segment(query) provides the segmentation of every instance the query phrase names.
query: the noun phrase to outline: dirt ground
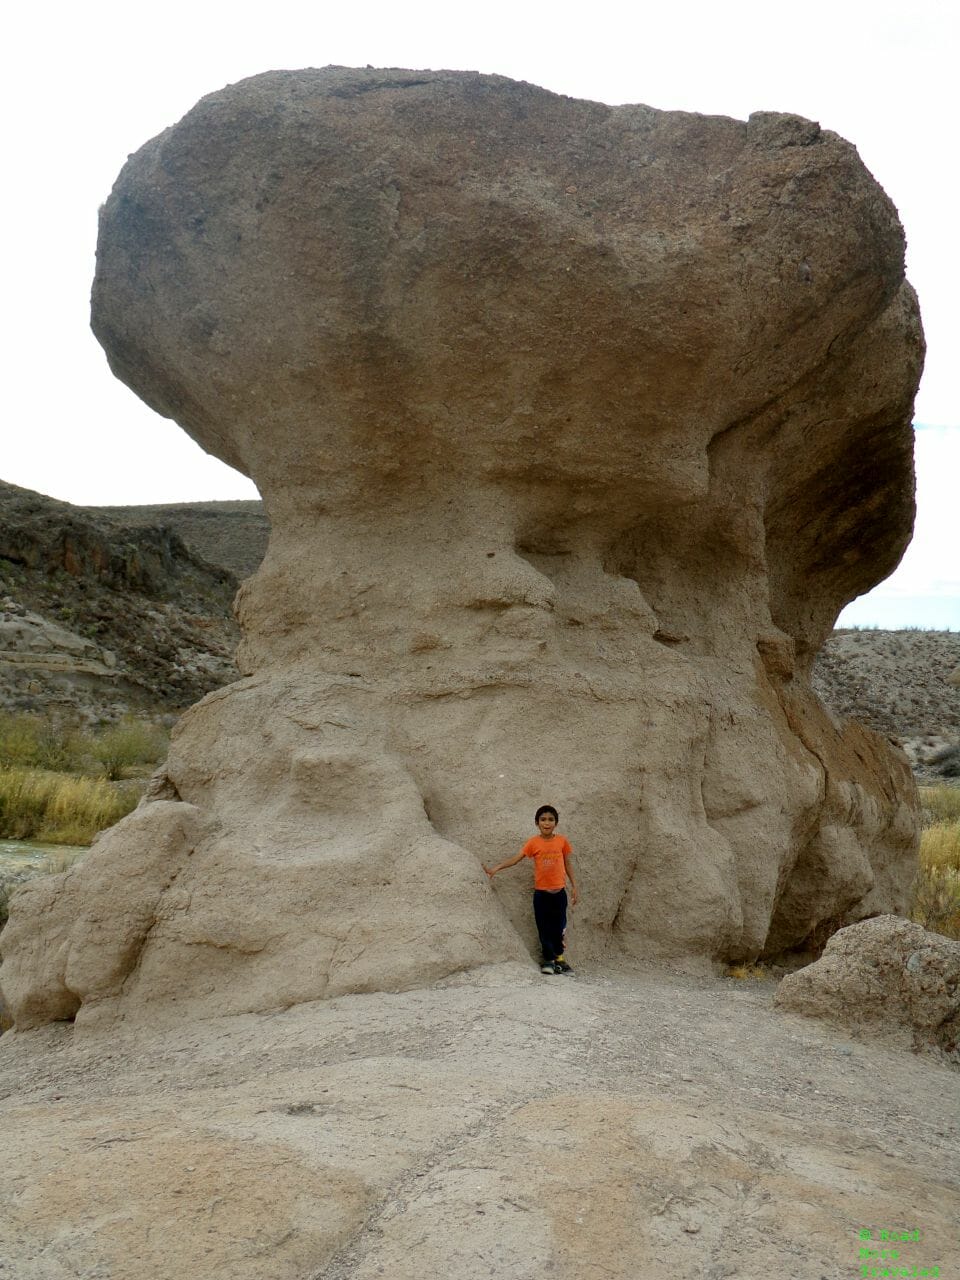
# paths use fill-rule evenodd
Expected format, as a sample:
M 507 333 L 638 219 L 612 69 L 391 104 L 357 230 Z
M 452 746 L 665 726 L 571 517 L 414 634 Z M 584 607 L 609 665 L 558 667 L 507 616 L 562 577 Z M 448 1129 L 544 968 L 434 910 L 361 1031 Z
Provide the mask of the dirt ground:
M 773 1008 L 774 983 L 619 969 L 544 978 L 534 968 L 511 964 L 481 969 L 423 990 L 351 997 L 274 1012 L 191 1024 L 163 1033 L 126 1030 L 95 1036 L 61 1025 L 0 1038 L 0 1277 L 21 1280 L 347 1280 L 441 1280 L 640 1277 L 846 1280 L 885 1265 L 940 1269 L 940 1277 L 960 1275 L 960 1071 L 883 1042 L 865 1041 Z M 919 1233 L 919 1240 L 881 1240 L 880 1232 Z

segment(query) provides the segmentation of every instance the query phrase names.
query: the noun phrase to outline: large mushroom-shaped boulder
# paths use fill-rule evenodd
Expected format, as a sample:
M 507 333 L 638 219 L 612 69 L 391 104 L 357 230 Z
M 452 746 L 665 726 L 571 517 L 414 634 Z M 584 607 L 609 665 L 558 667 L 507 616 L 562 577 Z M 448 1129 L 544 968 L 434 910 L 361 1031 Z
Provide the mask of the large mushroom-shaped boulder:
M 76 958 L 57 972 L 85 974 L 79 1018 L 244 1009 L 414 982 L 523 953 L 534 941 L 522 868 L 488 886 L 480 864 L 515 850 L 541 801 L 554 802 L 576 851 L 584 896 L 575 921 L 576 953 L 734 959 L 785 950 L 830 921 L 902 909 L 914 867 L 916 803 L 905 759 L 867 730 L 834 722 L 809 689 L 809 664 L 841 607 L 893 570 L 909 538 L 913 511 L 911 412 L 923 345 L 896 212 L 846 141 L 797 116 L 760 113 L 744 121 L 574 100 L 492 75 L 331 68 L 261 75 L 211 95 L 128 161 L 103 211 L 93 303 L 95 330 L 117 375 L 203 446 L 256 480 L 273 527 L 267 559 L 239 595 L 242 680 L 194 707 L 176 733 L 162 794 L 199 815 L 124 980 L 98 981 Z M 70 955 L 88 944 L 47 900 L 31 926 Z M 15 1006 L 43 1016 L 15 947 Z M 73 873 L 70 903 L 111 881 L 102 870 Z M 142 809 L 109 854 L 138 845 Z

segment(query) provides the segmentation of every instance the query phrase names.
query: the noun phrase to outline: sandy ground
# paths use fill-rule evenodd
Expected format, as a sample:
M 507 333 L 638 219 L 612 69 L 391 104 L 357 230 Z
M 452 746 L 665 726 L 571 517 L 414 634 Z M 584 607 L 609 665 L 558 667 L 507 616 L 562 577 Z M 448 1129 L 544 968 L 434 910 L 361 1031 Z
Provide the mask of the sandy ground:
M 155 1032 L 78 1036 L 68 1024 L 0 1038 L 0 1277 L 6 1279 L 195 1280 L 439 1280 L 642 1277 L 849 1280 L 881 1257 L 861 1260 L 859 1250 L 896 1249 L 899 1266 L 939 1268 L 943 1278 L 960 1274 L 960 1073 L 932 1060 L 773 1009 L 774 983 L 693 977 L 662 971 L 594 970 L 552 979 L 513 963 L 480 970 L 420 991 L 360 996 Z M 881 1242 L 880 1232 L 919 1232 L 919 1240 Z

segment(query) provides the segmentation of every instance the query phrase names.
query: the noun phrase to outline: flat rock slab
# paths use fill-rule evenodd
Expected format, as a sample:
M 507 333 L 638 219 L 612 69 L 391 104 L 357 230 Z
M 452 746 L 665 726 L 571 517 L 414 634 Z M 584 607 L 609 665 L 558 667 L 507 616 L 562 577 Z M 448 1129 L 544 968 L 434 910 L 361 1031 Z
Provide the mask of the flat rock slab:
M 772 1008 L 773 986 L 617 970 L 546 979 L 524 965 L 506 964 L 401 995 L 348 996 L 265 1015 L 245 1015 L 135 1036 L 122 1028 L 79 1038 L 63 1023 L 0 1040 L 0 1104 L 5 1174 L 0 1200 L 0 1260 L 17 1280 L 120 1279 L 148 1274 L 153 1280 L 342 1280 L 578 1276 L 754 1277 L 776 1275 L 844 1280 L 861 1272 L 861 1249 L 881 1249 L 880 1231 L 919 1232 L 919 1239 L 896 1243 L 902 1264 L 946 1268 L 960 1244 L 960 1075 L 935 1061 L 845 1035 Z

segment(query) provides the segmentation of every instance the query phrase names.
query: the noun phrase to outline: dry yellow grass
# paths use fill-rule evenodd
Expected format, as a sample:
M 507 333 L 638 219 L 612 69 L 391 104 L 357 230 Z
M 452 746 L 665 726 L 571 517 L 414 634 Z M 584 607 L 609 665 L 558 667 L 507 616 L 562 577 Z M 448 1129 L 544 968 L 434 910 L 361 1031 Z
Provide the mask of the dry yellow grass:
M 737 980 L 765 980 L 771 976 L 762 964 L 758 963 L 751 964 L 733 964 L 727 970 L 727 976 Z
M 925 814 L 936 819 L 922 831 L 918 875 L 910 914 L 912 919 L 929 929 L 960 941 L 960 789 L 949 787 L 921 788 L 921 793 Z
M 919 791 L 925 822 L 933 823 L 960 820 L 960 787 L 941 785 L 932 787 L 921 787 Z
M 921 839 L 920 860 L 922 867 L 929 870 L 950 870 L 960 873 L 960 818 L 956 821 L 936 823 L 923 831 Z
M 115 786 L 101 777 L 93 779 L 28 769 L 0 769 L 0 836 L 12 839 L 31 839 L 54 844 L 89 844 L 98 832 L 112 825 L 135 807 L 138 798 L 135 792 Z

